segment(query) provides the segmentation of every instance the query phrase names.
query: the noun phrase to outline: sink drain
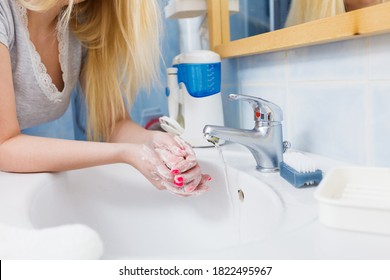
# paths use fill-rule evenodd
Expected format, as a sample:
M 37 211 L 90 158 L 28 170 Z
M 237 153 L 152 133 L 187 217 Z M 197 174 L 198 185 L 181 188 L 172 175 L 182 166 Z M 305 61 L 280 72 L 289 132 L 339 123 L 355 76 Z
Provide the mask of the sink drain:
M 245 197 L 244 193 L 240 188 L 238 191 L 238 197 L 241 202 L 243 202 Z

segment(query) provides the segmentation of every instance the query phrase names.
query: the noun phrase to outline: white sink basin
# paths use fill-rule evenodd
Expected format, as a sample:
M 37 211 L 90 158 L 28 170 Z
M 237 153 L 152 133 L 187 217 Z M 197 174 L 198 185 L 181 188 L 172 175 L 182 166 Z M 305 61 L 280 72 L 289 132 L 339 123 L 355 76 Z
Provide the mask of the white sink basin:
M 211 191 L 198 197 L 178 197 L 166 191 L 158 191 L 133 168 L 122 164 L 110 165 L 67 172 L 30 174 L 12 174 L 0 172 L 0 223 L 15 226 L 29 230 L 44 229 L 69 224 L 84 224 L 98 233 L 104 244 L 104 258 L 109 259 L 390 259 L 390 236 L 333 229 L 320 224 L 317 217 L 317 203 L 313 196 L 315 188 L 294 188 L 277 174 L 263 174 L 255 170 L 255 161 L 247 149 L 238 145 L 227 145 L 223 148 L 227 166 L 230 197 L 227 192 L 224 166 L 216 149 L 198 149 L 196 152 L 203 171 L 210 174 L 213 179 L 210 183 Z M 317 157 L 319 168 L 326 172 L 329 168 L 341 164 L 328 159 Z M 59 245 L 63 237 L 57 236 Z
M 191 257 L 195 255 L 207 256 L 207 252 L 216 251 L 267 238 L 280 228 L 284 212 L 284 205 L 280 196 L 270 187 L 256 178 L 234 168 L 228 168 L 231 198 L 227 192 L 224 168 L 221 164 L 200 159 L 202 170 L 211 175 L 213 179 L 210 184 L 211 191 L 201 196 L 185 198 L 176 196 L 166 191 L 157 191 L 137 170 L 125 165 L 115 165 L 92 168 L 58 174 L 52 184 L 43 186 L 35 196 L 30 208 L 31 222 L 36 228 L 42 228 L 74 223 L 86 224 L 97 231 L 102 238 L 105 248 L 104 258 L 166 258 Z

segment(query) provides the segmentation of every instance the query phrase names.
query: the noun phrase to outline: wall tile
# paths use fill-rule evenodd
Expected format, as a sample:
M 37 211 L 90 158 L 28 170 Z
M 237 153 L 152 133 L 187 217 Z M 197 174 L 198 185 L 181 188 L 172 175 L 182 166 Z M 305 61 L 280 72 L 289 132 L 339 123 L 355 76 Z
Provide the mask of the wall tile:
M 385 82 L 380 82 L 370 83 L 370 93 L 372 108 L 367 117 L 368 117 L 369 124 L 372 130 L 371 153 L 372 151 L 371 160 L 373 165 L 377 166 L 390 167 L 390 120 L 390 80 Z
M 390 34 L 385 34 L 383 35 L 369 37 L 369 78 L 372 80 L 384 80 L 382 79 L 390 80 L 390 54 L 389 50 L 390 42 Z
M 224 115 L 224 122 L 225 126 L 229 127 L 238 128 L 240 127 L 242 116 L 239 109 L 239 104 L 228 99 L 228 95 L 233 93 L 237 93 L 237 85 L 229 86 L 225 86 L 223 85 L 221 90 L 222 96 L 222 100 Z
M 366 38 L 357 39 L 337 42 L 333 43 L 295 49 L 288 51 L 288 79 L 294 81 L 313 81 L 336 80 L 358 80 L 367 79 L 368 75 L 366 53 Z
M 222 85 L 226 85 L 230 86 L 233 85 L 237 85 L 237 78 L 238 80 L 237 73 L 237 59 L 223 59 L 221 65 L 221 81 Z
M 289 90 L 287 99 L 289 108 L 290 129 L 292 146 L 298 149 L 328 156 L 337 159 L 360 164 L 366 164 L 368 157 L 368 139 L 365 133 L 366 125 L 364 121 L 366 114 L 365 104 L 366 96 L 366 88 L 365 83 L 345 83 L 334 82 L 330 83 L 293 83 L 289 85 Z
M 276 52 L 274 53 L 264 54 L 252 56 L 243 57 L 238 60 L 238 79 L 241 84 L 257 84 L 267 82 L 286 81 L 286 52 Z
M 274 84 L 268 84 L 258 85 L 258 86 L 242 84 L 239 89 L 239 93 L 252 96 L 259 97 L 266 100 L 270 101 L 280 106 L 284 115 L 286 114 L 286 89 L 285 84 L 272 83 Z M 254 117 L 252 107 L 247 102 L 241 101 L 232 101 L 235 102 L 239 102 L 242 117 L 241 128 L 252 129 L 254 126 Z M 283 125 L 283 131 L 284 135 L 287 135 L 287 126 Z

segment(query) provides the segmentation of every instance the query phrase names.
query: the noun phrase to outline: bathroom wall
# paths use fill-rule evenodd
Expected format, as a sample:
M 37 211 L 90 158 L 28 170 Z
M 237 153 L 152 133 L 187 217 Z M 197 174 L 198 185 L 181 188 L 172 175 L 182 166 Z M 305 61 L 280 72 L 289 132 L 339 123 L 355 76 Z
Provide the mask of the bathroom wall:
M 223 60 L 223 86 L 224 96 L 232 92 L 254 95 L 274 102 L 282 107 L 284 114 L 284 138 L 292 143 L 293 148 L 324 155 L 354 164 L 390 167 L 390 92 L 390 34 L 375 36 L 294 49 L 287 51 Z M 253 114 L 249 105 L 240 103 L 237 107 L 224 100 L 224 105 L 229 106 L 229 115 L 226 114 L 226 123 L 233 126 L 253 128 Z M 236 110 L 237 114 L 232 114 L 230 110 Z

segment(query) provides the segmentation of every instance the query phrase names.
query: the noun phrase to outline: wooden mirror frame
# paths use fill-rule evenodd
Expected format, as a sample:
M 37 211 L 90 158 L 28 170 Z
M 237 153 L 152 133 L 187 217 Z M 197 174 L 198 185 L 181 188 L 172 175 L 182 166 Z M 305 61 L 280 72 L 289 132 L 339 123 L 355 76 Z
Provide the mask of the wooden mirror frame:
M 233 41 L 230 41 L 230 28 L 228 6 L 228 0 L 208 0 L 208 21 L 209 27 L 210 49 L 218 53 L 223 58 L 227 58 L 271 52 L 324 43 L 349 39 L 365 36 L 385 33 L 390 31 L 390 2 L 380 4 L 331 17 L 313 21 L 298 25 Z

